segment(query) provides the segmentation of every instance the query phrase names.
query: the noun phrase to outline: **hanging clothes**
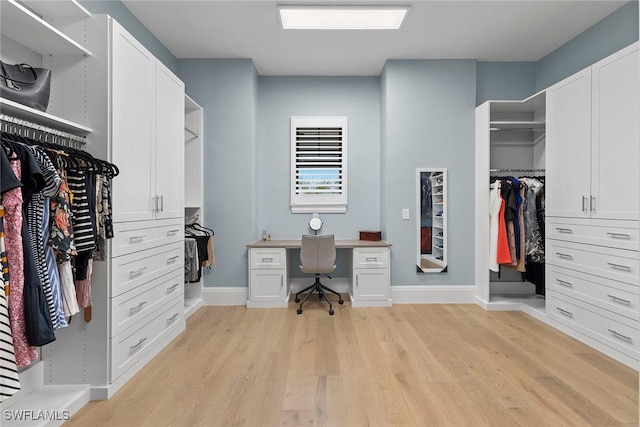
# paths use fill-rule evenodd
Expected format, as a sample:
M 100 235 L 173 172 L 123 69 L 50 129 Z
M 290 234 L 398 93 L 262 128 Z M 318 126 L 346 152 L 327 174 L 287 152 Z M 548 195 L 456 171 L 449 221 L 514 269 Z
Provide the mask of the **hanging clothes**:
M 203 267 L 212 265 L 215 261 L 214 248 L 213 241 L 214 231 L 208 228 L 204 227 L 197 223 L 185 225 L 185 280 L 189 282 L 198 282 L 202 275 L 202 271 Z M 195 245 L 196 252 L 193 254 L 193 241 Z M 194 269 L 197 265 L 197 271 Z
M 500 181 L 495 181 L 491 186 L 489 206 L 490 212 L 490 220 L 489 235 L 490 241 L 489 248 L 490 246 L 489 255 L 490 263 L 489 267 L 491 271 L 498 272 L 499 270 L 498 255 L 499 216 L 502 204 L 502 200 L 500 196 Z

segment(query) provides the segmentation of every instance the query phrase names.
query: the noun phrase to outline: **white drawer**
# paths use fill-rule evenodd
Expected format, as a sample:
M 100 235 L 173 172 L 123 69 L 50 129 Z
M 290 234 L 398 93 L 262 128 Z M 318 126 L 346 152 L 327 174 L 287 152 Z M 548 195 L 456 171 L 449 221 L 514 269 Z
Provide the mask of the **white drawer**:
M 180 242 L 171 244 L 167 246 L 134 253 L 113 259 L 112 262 L 112 290 L 111 297 L 114 297 L 159 277 L 165 276 L 171 272 L 178 270 L 183 271 L 184 267 L 184 242 L 182 239 Z
M 286 268 L 286 249 L 282 248 L 250 248 L 250 269 L 279 269 Z
M 553 318 L 566 325 L 602 343 L 635 359 L 640 359 L 640 333 L 638 329 L 638 323 L 629 319 L 619 318 L 606 311 L 588 308 L 579 302 L 563 296 L 551 290 L 546 294 L 546 313 Z
M 113 382 L 136 362 L 146 354 L 162 336 L 168 330 L 184 322 L 183 306 L 184 302 L 180 299 L 177 299 L 172 303 L 163 308 L 156 311 L 149 321 L 127 334 L 123 334 L 119 337 L 111 339 L 112 350 L 111 359 L 111 381 Z
M 353 268 L 389 268 L 389 248 L 353 248 Z
M 560 293 L 635 320 L 640 320 L 640 297 L 637 286 L 602 278 L 555 266 L 548 265 L 546 269 L 546 287 Z
M 636 285 L 638 285 L 640 265 L 638 258 L 638 252 L 567 242 L 552 240 L 547 240 L 545 257 L 547 264 L 555 265 L 596 275 Z
M 634 221 L 613 221 L 582 219 L 547 218 L 546 235 L 547 239 L 552 239 L 610 247 L 638 251 L 640 248 L 640 233 L 638 229 L 638 223 Z
M 168 300 L 174 298 L 184 299 L 184 276 L 182 270 L 171 273 L 170 277 L 161 277 L 144 284 L 128 292 L 119 295 L 111 301 L 112 315 L 111 336 L 114 337 L 146 318 L 158 307 L 167 303 Z
M 112 257 L 117 257 L 131 253 L 169 244 L 184 239 L 184 228 L 183 221 L 174 219 L 170 220 L 145 221 L 141 222 L 117 223 L 114 224 L 114 237 L 112 241 Z

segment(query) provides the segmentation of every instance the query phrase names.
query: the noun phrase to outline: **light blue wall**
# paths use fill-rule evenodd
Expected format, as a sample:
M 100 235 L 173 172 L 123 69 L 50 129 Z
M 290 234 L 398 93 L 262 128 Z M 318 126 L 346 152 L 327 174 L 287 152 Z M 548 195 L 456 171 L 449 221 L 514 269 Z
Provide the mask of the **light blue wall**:
M 177 73 L 177 64 L 176 59 L 171 53 L 119 0 L 80 0 L 79 3 L 93 14 L 107 14 L 113 17 L 117 21 L 153 54 L 157 58 L 166 66 L 175 73 Z
M 479 105 L 488 100 L 522 100 L 535 93 L 536 71 L 536 62 L 478 62 L 477 71 L 476 105 Z
M 205 226 L 215 229 L 216 261 L 213 269 L 205 275 L 205 286 L 247 286 L 247 253 L 246 244 L 257 238 L 257 191 L 256 186 L 258 169 L 256 132 L 257 126 L 256 107 L 257 103 L 258 77 L 252 60 L 246 59 L 178 60 L 179 77 L 185 82 L 187 92 L 204 110 L 204 170 Z
M 583 69 L 638 40 L 639 33 L 638 28 L 639 16 L 637 0 L 632 0 L 579 35 L 540 60 L 537 64 L 536 77 L 536 91 L 540 91 L 565 78 Z
M 472 60 L 391 60 L 386 63 L 382 77 L 383 98 L 382 113 L 382 153 L 383 185 L 381 205 L 387 206 L 381 218 L 386 237 L 393 245 L 391 253 L 391 285 L 474 285 L 474 244 L 474 145 L 476 90 L 476 62 Z M 448 218 L 449 272 L 444 274 L 416 274 L 417 243 L 416 206 L 416 168 L 448 168 Z M 402 208 L 410 208 L 411 220 L 401 220 Z
M 359 230 L 380 230 L 379 202 L 380 184 L 380 172 L 378 166 L 380 162 L 380 94 L 379 77 L 260 77 L 258 93 L 259 231 L 266 229 L 274 239 L 284 239 L 299 238 L 301 234 L 310 232 L 307 225 L 311 214 L 291 214 L 290 206 L 290 116 L 346 116 L 348 120 L 348 144 L 347 149 L 348 171 L 348 208 L 346 214 L 321 214 L 324 224 L 322 233 L 335 234 L 336 238 L 358 238 Z M 337 260 L 338 269 L 335 276 L 346 276 L 348 261 L 343 258 Z M 294 276 L 299 271 L 294 268 L 290 271 Z M 291 259 L 297 259 L 294 252 Z

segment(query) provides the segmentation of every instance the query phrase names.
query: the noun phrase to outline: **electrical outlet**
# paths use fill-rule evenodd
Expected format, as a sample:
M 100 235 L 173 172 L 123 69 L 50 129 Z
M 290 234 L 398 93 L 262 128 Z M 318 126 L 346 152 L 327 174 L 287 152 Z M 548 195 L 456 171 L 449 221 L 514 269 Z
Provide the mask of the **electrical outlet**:
M 409 220 L 410 218 L 410 210 L 408 209 L 402 209 L 402 219 L 405 220 Z

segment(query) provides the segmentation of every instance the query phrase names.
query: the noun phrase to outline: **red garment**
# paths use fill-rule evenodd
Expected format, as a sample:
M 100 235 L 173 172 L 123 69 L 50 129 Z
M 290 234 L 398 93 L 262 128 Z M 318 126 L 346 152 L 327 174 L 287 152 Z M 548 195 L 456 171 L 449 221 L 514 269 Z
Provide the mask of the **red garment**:
M 506 224 L 504 216 L 505 204 L 506 206 L 505 200 L 501 198 L 501 205 L 498 217 L 499 224 L 498 225 L 498 239 L 497 256 L 497 260 L 498 264 L 510 264 L 512 261 L 509 244 L 508 242 Z

